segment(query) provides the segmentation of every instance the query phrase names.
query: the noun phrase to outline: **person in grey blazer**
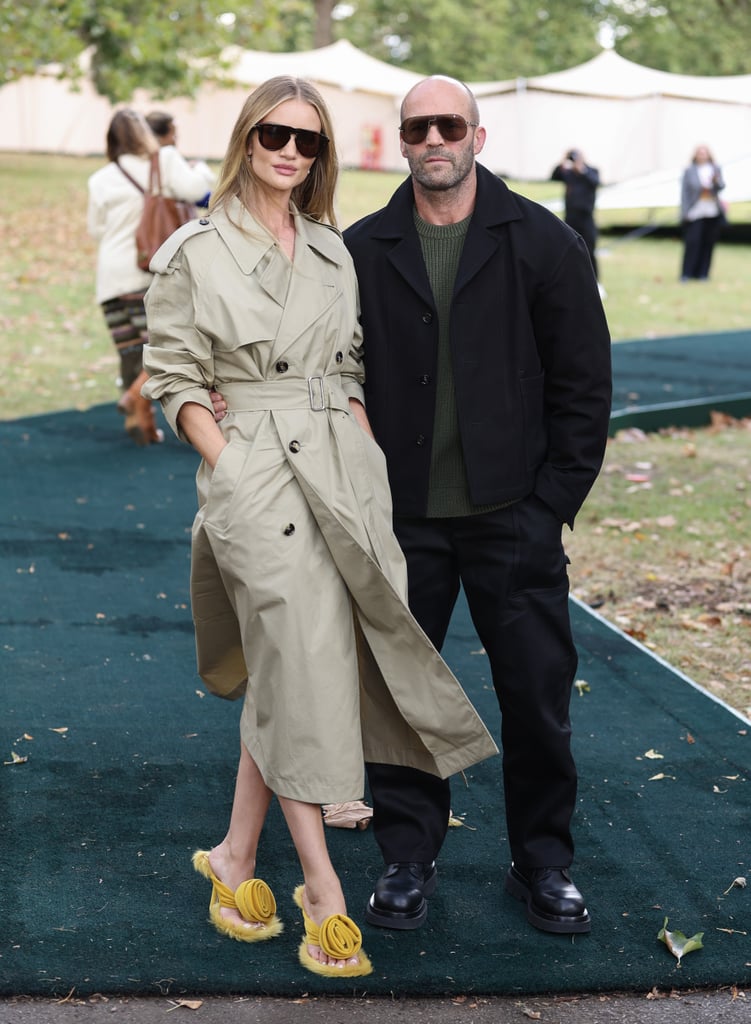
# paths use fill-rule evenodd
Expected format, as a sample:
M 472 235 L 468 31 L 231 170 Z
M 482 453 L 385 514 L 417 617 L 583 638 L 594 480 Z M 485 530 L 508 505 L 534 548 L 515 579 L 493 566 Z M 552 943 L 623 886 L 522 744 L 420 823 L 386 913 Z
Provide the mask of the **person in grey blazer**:
M 680 280 L 705 280 L 709 278 L 713 252 L 725 220 L 725 215 L 719 194 L 725 187 L 722 171 L 706 145 L 699 145 L 694 152 L 690 165 L 686 168 L 682 176 L 680 213 L 683 233 L 683 254 Z

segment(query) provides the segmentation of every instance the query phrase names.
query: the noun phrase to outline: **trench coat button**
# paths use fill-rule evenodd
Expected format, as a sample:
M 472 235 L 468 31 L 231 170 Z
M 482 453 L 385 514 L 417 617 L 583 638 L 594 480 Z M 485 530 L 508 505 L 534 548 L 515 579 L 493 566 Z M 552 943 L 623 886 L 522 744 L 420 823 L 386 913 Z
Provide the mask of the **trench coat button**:
M 336 354 L 335 359 L 337 364 L 341 364 L 343 361 L 343 354 L 340 350 Z
M 295 532 L 295 528 L 294 524 L 288 524 L 283 531 L 284 536 L 292 536 Z
M 275 368 L 278 373 L 282 374 L 287 372 L 289 368 L 288 362 L 284 360 L 279 360 L 276 364 Z
M 294 440 L 289 443 L 288 449 L 293 453 L 298 453 L 301 449 L 302 446 L 298 440 Z
M 426 385 L 431 383 L 431 376 L 428 374 L 422 374 L 419 379 L 419 383 L 422 385 Z
M 426 440 L 425 435 L 421 434 L 419 434 L 416 439 L 416 445 L 419 446 L 424 446 Z
M 430 325 L 433 321 L 433 317 L 432 313 L 428 312 L 422 315 L 422 320 L 426 325 Z
M 204 218 L 200 218 L 199 223 L 200 225 L 205 226 L 209 224 L 210 224 L 210 220 L 208 218 L 202 217 Z

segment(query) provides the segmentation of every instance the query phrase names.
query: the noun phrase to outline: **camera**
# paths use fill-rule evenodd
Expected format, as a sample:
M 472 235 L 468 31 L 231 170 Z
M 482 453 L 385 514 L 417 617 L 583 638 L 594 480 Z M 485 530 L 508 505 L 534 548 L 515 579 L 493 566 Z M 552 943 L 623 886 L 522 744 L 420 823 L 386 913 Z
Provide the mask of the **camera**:
M 579 153 L 576 149 L 571 149 L 567 154 L 567 158 L 572 161 L 576 161 L 579 157 Z

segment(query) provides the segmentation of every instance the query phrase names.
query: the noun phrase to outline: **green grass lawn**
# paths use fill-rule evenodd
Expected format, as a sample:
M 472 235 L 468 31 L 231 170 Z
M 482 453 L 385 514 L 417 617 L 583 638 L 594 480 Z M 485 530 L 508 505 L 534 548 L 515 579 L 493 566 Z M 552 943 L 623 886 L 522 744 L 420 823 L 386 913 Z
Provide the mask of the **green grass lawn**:
M 117 360 L 94 296 L 95 243 L 86 234 L 87 177 L 103 163 L 102 158 L 78 158 L 0 153 L 0 217 L 3 245 L 0 249 L 0 353 L 4 362 L 2 419 L 72 407 L 82 408 L 116 398 Z M 751 246 L 718 245 L 712 281 L 702 284 L 679 284 L 678 277 L 681 247 L 677 239 L 601 237 L 601 277 L 607 292 L 606 307 L 613 340 L 698 332 L 742 329 L 751 325 Z M 374 172 L 346 171 L 342 174 L 338 203 L 341 227 L 382 205 L 404 176 Z M 538 202 L 560 197 L 560 186 L 550 183 L 509 183 Z M 646 218 L 646 211 L 613 212 L 599 214 L 601 227 Z M 733 209 L 735 218 L 751 217 L 751 204 Z M 657 215 L 667 220 L 670 210 Z

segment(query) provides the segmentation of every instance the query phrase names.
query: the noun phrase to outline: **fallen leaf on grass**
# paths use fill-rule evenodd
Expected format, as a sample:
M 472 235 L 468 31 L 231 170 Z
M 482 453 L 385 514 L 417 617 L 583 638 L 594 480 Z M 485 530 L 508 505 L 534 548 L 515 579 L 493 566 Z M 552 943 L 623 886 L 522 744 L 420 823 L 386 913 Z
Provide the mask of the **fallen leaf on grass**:
M 658 780 L 669 779 L 675 781 L 675 776 L 670 776 L 664 773 L 659 773 L 650 777 L 647 781 L 653 781 Z
M 26 763 L 28 760 L 28 756 L 22 756 L 18 755 L 15 751 L 11 751 L 11 760 L 2 762 L 4 766 L 14 765 Z
M 624 632 L 636 640 L 643 643 L 647 640 L 648 633 L 642 628 L 631 627 L 629 628 L 624 628 Z
M 649 759 L 664 759 L 664 755 L 661 754 L 656 750 L 654 748 L 650 748 L 643 756 Z
M 682 958 L 690 952 L 696 950 L 703 948 L 703 932 L 697 933 L 688 939 L 681 931 L 667 931 L 668 919 L 666 916 L 663 925 L 657 935 L 657 939 L 665 943 L 669 950 L 676 958 L 680 968 Z
M 455 816 L 450 812 L 448 823 L 449 827 L 463 827 L 467 828 L 471 831 L 476 831 L 477 829 L 466 824 L 464 820 L 465 815 Z
M 574 685 L 579 694 L 580 697 L 584 696 L 585 692 L 586 693 L 592 692 L 590 686 L 586 681 L 580 679 L 575 681 Z
M 657 525 L 662 528 L 671 528 L 677 525 L 677 520 L 675 516 L 671 515 L 659 516 L 655 521 Z
M 729 887 L 724 891 L 723 895 L 727 895 L 734 887 L 745 888 L 747 884 L 747 880 L 744 876 L 740 876 L 735 878 Z

